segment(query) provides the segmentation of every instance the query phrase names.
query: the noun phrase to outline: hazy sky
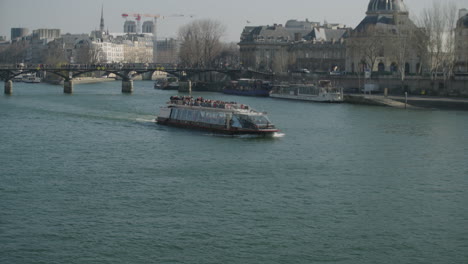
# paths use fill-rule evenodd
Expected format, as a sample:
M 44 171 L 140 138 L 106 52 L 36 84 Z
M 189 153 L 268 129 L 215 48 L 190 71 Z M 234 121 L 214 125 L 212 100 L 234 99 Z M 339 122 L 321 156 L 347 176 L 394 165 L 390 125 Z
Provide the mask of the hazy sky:
M 219 20 L 228 28 L 224 41 L 238 41 L 243 28 L 249 20 L 252 25 L 283 24 L 289 19 L 303 20 L 307 18 L 311 21 L 322 21 L 326 20 L 330 23 L 342 23 L 354 28 L 364 18 L 369 0 L 334 0 L 330 1 L 322 0 L 228 0 L 123 0 L 0 0 L 0 36 L 5 36 L 10 40 L 10 28 L 15 27 L 25 27 L 31 30 L 42 28 L 60 28 L 62 33 L 89 33 L 99 27 L 101 8 L 102 3 L 104 7 L 104 13 L 105 25 L 111 33 L 123 32 L 123 22 L 122 13 L 158 14 L 168 16 L 175 14 L 195 15 L 195 18 L 207 18 Z M 190 22 L 190 18 L 170 17 L 159 21 L 158 30 L 158 37 L 175 37 L 180 26 Z M 425 6 L 430 5 L 431 0 L 404 0 L 412 15 L 419 15 Z M 468 8 L 468 0 L 452 0 L 460 7 Z

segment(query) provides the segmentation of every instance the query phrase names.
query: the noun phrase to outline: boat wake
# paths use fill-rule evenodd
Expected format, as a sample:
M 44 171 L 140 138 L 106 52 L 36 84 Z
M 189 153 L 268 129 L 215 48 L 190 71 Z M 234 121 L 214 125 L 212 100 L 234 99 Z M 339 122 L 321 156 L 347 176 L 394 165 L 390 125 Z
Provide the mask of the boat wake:
M 146 118 L 136 118 L 136 121 L 140 123 L 154 123 L 156 122 L 154 118 L 150 119 Z
M 273 138 L 282 138 L 287 134 L 283 133 L 280 133 L 278 132 L 273 134 Z
M 247 139 L 251 139 L 274 138 L 281 138 L 285 136 L 285 134 L 283 133 L 274 133 L 273 135 L 269 136 L 253 134 L 246 134 L 232 135 L 216 133 L 205 133 L 207 134 L 202 134 L 206 136 L 219 137 L 227 137 L 232 138 Z

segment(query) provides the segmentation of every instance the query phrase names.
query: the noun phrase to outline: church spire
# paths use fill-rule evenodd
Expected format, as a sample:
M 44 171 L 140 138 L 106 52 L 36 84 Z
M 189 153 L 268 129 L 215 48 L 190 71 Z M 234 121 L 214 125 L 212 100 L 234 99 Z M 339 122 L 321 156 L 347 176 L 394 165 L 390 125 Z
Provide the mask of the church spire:
M 105 28 L 104 30 L 105 26 L 104 24 L 103 9 L 103 5 L 102 3 L 101 14 L 100 27 L 100 31 L 103 32 L 104 32 Z

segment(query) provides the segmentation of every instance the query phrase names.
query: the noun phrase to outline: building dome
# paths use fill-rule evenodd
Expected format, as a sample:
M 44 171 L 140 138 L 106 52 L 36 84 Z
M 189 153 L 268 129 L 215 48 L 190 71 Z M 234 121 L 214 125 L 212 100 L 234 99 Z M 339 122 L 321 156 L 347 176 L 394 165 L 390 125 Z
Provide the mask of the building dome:
M 403 0 L 370 0 L 368 7 L 367 13 L 372 14 L 377 13 L 375 14 L 384 13 L 407 13 L 408 11 L 405 4 L 404 4 Z

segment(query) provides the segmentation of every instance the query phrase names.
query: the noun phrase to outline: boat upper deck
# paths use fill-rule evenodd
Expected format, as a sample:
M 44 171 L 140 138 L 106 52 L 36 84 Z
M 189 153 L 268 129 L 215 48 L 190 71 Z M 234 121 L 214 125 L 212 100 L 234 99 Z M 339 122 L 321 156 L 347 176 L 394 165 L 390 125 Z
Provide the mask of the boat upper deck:
M 206 108 L 210 110 L 217 111 L 227 111 L 234 112 L 232 111 L 240 112 L 245 114 L 252 113 L 259 113 L 247 105 L 241 104 L 236 103 L 238 102 L 227 102 L 218 100 L 214 100 L 206 99 L 202 97 L 194 98 L 191 96 L 171 96 L 168 104 L 179 107 L 201 107 Z

